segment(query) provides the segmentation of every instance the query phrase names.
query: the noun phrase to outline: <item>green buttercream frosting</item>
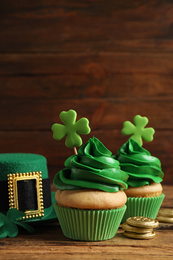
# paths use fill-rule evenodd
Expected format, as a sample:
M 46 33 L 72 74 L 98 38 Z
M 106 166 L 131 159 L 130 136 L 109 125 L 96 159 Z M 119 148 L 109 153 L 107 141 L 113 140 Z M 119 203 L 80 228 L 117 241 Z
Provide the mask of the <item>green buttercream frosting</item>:
M 136 187 L 140 187 L 144 185 L 150 185 L 153 181 L 157 183 L 160 183 L 163 179 L 164 174 L 162 171 L 161 167 L 161 163 L 159 159 L 153 156 L 145 149 L 140 146 L 135 140 L 131 139 L 129 139 L 119 150 L 116 159 L 120 162 L 120 166 L 122 170 L 128 173 L 129 177 L 128 181 L 127 182 L 129 186 Z
M 57 173 L 54 178 L 53 182 L 56 188 L 60 190 L 71 190 L 84 189 L 86 188 L 102 190 L 108 192 L 116 192 L 127 188 L 127 184 L 128 174 L 120 169 L 120 166 L 118 161 L 112 157 L 112 154 L 97 138 L 93 137 L 92 139 L 90 138 L 87 143 L 80 147 L 77 155 L 73 155 L 68 158 L 65 162 L 65 166 L 66 168 Z

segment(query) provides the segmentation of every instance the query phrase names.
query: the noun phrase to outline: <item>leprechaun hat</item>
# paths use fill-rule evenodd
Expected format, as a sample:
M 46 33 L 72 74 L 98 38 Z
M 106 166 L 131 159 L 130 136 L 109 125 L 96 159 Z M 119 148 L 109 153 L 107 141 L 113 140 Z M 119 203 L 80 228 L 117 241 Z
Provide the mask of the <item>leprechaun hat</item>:
M 55 192 L 51 192 L 50 179 L 48 175 L 47 162 L 46 158 L 43 156 L 38 154 L 24 153 L 1 153 L 0 156 L 0 212 L 5 213 L 11 208 L 16 208 L 21 211 L 25 212 L 25 216 L 24 216 L 22 221 L 29 222 L 52 221 L 57 219 L 53 206 L 55 202 Z

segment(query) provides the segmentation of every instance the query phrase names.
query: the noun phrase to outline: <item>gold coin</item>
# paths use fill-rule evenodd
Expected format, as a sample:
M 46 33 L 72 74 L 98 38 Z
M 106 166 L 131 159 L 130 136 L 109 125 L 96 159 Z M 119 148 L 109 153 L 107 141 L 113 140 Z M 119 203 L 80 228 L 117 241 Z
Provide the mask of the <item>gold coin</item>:
M 158 216 L 163 216 L 173 218 L 173 209 L 169 208 L 161 208 L 158 213 Z
M 158 226 L 159 224 L 159 222 L 158 221 L 154 219 L 141 216 L 134 216 L 136 217 L 131 217 L 126 220 L 127 224 L 131 225 L 132 226 L 138 227 L 149 228 L 154 228 Z
M 122 224 L 122 229 L 129 232 L 140 233 L 151 233 L 153 230 L 153 228 L 145 228 L 130 226 L 130 224 L 129 226 L 126 222 Z
M 150 239 L 154 238 L 155 234 L 155 232 L 146 233 L 142 234 L 139 234 L 131 232 L 124 231 L 123 235 L 125 235 L 127 237 L 137 239 Z
M 159 215 L 161 216 L 157 216 L 157 218 L 156 218 L 159 222 L 172 223 L 173 223 L 173 218 L 163 216 Z

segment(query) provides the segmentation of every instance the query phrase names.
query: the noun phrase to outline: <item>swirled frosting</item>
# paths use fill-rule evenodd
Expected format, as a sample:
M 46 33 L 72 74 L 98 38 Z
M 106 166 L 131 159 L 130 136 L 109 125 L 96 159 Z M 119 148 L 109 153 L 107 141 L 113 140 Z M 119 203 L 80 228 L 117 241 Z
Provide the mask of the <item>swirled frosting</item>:
M 53 182 L 56 188 L 60 190 L 67 190 L 84 189 L 86 188 L 102 190 L 108 192 L 116 192 L 127 188 L 127 184 L 128 174 L 124 172 L 120 169 L 119 162 L 111 156 L 112 154 L 97 138 L 93 137 L 92 139 L 90 138 L 87 143 L 80 147 L 77 155 L 73 155 L 68 158 L 65 162 L 65 168 L 57 173 L 54 178 Z
M 148 185 L 152 182 L 160 183 L 163 179 L 164 174 L 161 169 L 161 163 L 159 159 L 153 156 L 145 149 L 140 146 L 139 145 L 135 140 L 131 139 L 129 139 L 119 150 L 116 157 L 115 158 L 120 162 L 120 166 L 122 170 L 128 173 L 129 177 L 128 181 L 127 182 L 129 186 L 136 187 L 140 187 L 144 185 Z

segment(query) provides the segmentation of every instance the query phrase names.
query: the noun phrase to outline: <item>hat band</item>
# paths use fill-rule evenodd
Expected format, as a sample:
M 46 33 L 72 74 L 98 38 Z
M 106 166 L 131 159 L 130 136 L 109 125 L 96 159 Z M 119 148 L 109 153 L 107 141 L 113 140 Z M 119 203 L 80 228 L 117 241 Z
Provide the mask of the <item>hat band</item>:
M 18 198 L 19 210 L 23 211 L 33 210 L 37 209 L 38 206 L 37 199 L 36 185 L 34 180 L 32 179 L 28 181 L 19 181 L 17 187 L 18 185 Z M 0 212 L 7 212 L 9 208 L 9 196 L 8 185 L 8 181 L 0 181 Z M 51 191 L 50 178 L 42 179 L 43 201 L 44 207 L 45 208 L 46 208 L 50 207 L 52 203 L 51 200 Z

